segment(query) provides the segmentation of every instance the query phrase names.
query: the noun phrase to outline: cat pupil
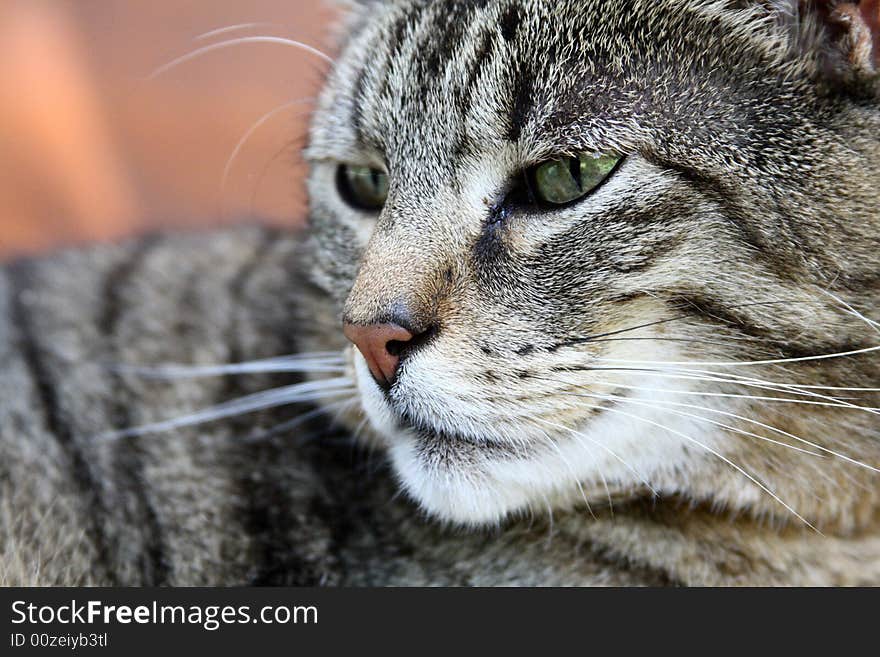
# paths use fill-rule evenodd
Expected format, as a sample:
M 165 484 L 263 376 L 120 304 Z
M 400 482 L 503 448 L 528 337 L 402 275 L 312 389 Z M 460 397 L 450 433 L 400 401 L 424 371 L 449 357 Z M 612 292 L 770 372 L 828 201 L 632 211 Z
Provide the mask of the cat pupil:
M 570 157 L 568 160 L 570 174 L 578 189 L 578 191 L 582 192 L 583 188 L 582 167 L 580 158 Z
M 550 205 L 563 205 L 581 199 L 599 187 L 613 172 L 621 158 L 612 155 L 592 154 L 583 154 L 578 156 L 562 157 L 548 161 L 537 166 L 531 173 L 537 193 L 538 200 Z
M 382 208 L 387 198 L 388 190 L 388 175 L 381 170 L 371 167 L 342 164 L 337 171 L 337 187 L 340 195 L 347 204 L 357 209 L 369 211 L 376 211 Z

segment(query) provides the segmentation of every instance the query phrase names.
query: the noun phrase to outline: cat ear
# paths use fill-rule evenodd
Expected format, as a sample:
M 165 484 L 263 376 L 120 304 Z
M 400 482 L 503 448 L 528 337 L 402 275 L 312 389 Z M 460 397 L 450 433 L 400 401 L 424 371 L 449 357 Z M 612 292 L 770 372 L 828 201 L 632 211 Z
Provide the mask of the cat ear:
M 880 0 L 857 0 L 853 2 L 843 2 L 839 4 L 828 2 L 819 2 L 820 5 L 836 5 L 828 8 L 828 19 L 837 30 L 839 37 L 837 45 L 850 64 L 858 70 L 868 72 L 876 72 L 880 63 Z
M 797 46 L 809 50 L 818 57 L 824 67 L 839 72 L 849 71 L 858 75 L 872 75 L 880 71 L 880 0 L 782 0 L 776 0 L 775 5 L 788 5 L 783 8 L 797 33 Z

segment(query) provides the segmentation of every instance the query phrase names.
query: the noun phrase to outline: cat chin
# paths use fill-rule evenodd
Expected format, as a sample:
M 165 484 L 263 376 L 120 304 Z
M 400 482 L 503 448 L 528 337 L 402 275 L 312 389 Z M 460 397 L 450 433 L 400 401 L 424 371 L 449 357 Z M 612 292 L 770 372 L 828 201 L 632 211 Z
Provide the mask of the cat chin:
M 529 498 L 535 492 L 525 487 L 511 487 L 499 485 L 470 463 L 465 467 L 447 454 L 444 463 L 426 458 L 421 446 L 415 440 L 397 442 L 389 451 L 394 471 L 402 488 L 426 513 L 435 518 L 452 524 L 469 527 L 478 527 L 498 525 L 516 511 L 528 509 L 530 503 Z
M 530 514 L 546 514 L 584 504 L 584 500 L 606 502 L 609 494 L 606 484 L 617 493 L 623 489 L 631 489 L 638 484 L 629 472 L 623 472 L 607 459 L 597 458 L 595 453 L 585 453 L 576 442 L 561 440 L 555 449 L 547 451 L 545 443 L 508 445 L 491 443 L 483 444 L 455 436 L 434 434 L 399 428 L 385 439 L 392 467 L 402 489 L 431 517 L 458 526 L 473 528 L 499 525 L 509 518 Z M 601 489 L 582 482 L 603 480 Z
M 538 481 L 530 481 L 520 486 L 511 486 L 500 481 L 494 481 L 490 471 L 513 458 L 502 447 L 490 449 L 486 446 L 450 437 L 440 437 L 402 428 L 397 417 L 387 404 L 381 391 L 374 384 L 361 358 L 355 357 L 354 363 L 362 407 L 374 432 L 378 435 L 389 456 L 394 473 L 402 489 L 427 513 L 436 519 L 458 525 L 473 527 L 497 525 L 516 512 L 528 509 Z M 534 466 L 517 459 L 523 472 L 533 471 Z
M 581 463 L 576 477 L 572 465 L 537 448 L 531 457 L 504 451 L 504 447 L 495 447 L 487 454 L 484 446 L 440 436 L 427 437 L 399 432 L 393 439 L 388 450 L 393 470 L 402 489 L 431 517 L 456 526 L 474 528 L 497 526 L 512 518 L 529 515 L 542 515 L 584 506 L 605 508 L 612 495 L 616 498 L 639 491 L 644 493 L 644 487 L 639 478 L 609 462 Z
M 631 411 L 612 410 L 594 415 L 574 432 L 557 423 L 558 433 L 527 436 L 523 429 L 522 440 L 512 443 L 482 441 L 403 425 L 371 377 L 361 358 L 354 361 L 362 407 L 374 432 L 389 455 L 394 472 L 403 490 L 430 516 L 462 527 L 496 526 L 512 516 L 568 509 L 577 505 L 606 504 L 609 497 L 636 491 L 655 490 L 650 482 L 675 487 L 683 473 L 701 465 L 688 435 L 700 435 L 702 449 L 719 447 L 700 423 L 654 409 L 641 412 L 638 417 Z M 669 396 L 650 393 L 659 401 Z M 632 400 L 646 402 L 645 395 Z

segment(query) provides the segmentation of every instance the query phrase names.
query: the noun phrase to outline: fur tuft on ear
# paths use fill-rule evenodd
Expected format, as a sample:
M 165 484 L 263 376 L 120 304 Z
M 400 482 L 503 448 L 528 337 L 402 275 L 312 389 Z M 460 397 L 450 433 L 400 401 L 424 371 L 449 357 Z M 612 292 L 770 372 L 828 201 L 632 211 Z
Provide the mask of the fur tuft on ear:
M 811 32 L 818 42 L 813 45 L 825 65 L 839 72 L 849 71 L 858 75 L 874 75 L 880 68 L 880 0 L 791 0 L 795 14 L 798 18 L 799 28 L 814 26 L 820 28 Z
M 861 0 L 856 2 L 845 2 L 837 6 L 831 13 L 831 20 L 836 21 L 845 34 L 844 49 L 851 64 L 862 70 L 875 71 L 880 67 L 880 0 Z
M 880 70 L 880 0 L 724 0 L 730 8 L 751 10 L 751 17 L 758 19 L 756 25 L 772 25 L 773 36 L 782 37 L 785 50 L 797 57 L 812 61 L 819 72 L 838 78 L 856 79 L 875 76 Z
M 368 9 L 390 0 L 321 0 L 325 6 L 334 11 L 337 20 L 332 23 L 329 32 L 330 38 L 341 48 L 350 33 L 370 15 Z

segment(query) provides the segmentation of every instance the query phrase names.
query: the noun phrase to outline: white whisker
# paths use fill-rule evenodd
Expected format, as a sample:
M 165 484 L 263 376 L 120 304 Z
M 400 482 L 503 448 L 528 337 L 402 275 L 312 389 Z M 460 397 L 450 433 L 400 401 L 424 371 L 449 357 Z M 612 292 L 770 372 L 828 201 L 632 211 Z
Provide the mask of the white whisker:
M 716 414 L 746 422 L 792 439 L 828 454 L 874 472 L 880 473 L 880 468 L 875 467 L 788 432 L 757 420 L 730 412 L 703 406 L 667 400 L 654 400 L 650 402 L 666 405 L 694 409 Z M 622 385 L 609 382 L 597 381 L 595 383 L 631 389 L 640 389 L 635 386 Z M 793 446 L 763 437 L 769 441 L 812 454 L 816 454 L 808 450 L 801 450 Z M 620 397 L 619 400 L 626 400 L 626 397 Z
M 229 157 L 224 167 L 221 179 L 220 192 L 222 198 L 233 165 L 240 152 L 255 132 L 263 125 L 279 113 L 299 105 L 314 101 L 314 98 L 301 98 L 287 102 L 265 114 L 256 121 L 244 134 L 234 148 Z
M 865 316 L 848 303 L 836 295 L 825 289 L 819 288 L 821 292 L 835 301 L 845 308 L 848 312 L 848 314 L 855 316 L 877 332 L 880 333 L 880 323 Z
M 586 368 L 593 371 L 621 371 L 646 372 L 665 378 L 682 379 L 726 383 L 768 390 L 776 392 L 785 392 L 793 394 L 823 400 L 819 401 L 781 397 L 774 397 L 747 395 L 731 393 L 722 393 L 695 391 L 681 391 L 681 394 L 700 396 L 746 399 L 779 403 L 810 405 L 839 408 L 851 408 L 874 414 L 880 414 L 880 409 L 872 407 L 861 406 L 840 398 L 829 396 L 806 390 L 796 389 L 788 384 L 772 383 L 756 379 L 726 373 L 720 376 L 706 376 L 705 374 L 717 375 L 719 373 L 703 370 L 674 369 L 670 370 L 632 367 L 634 368 Z
M 726 424 L 696 414 L 671 409 L 659 408 L 656 403 L 665 403 L 661 400 L 646 401 L 617 395 L 608 395 L 596 393 L 559 393 L 565 396 L 585 397 L 617 402 L 633 404 L 673 414 L 682 417 L 687 417 L 699 420 L 730 431 L 737 434 L 758 439 L 799 452 L 821 458 L 826 458 L 823 454 L 804 449 Z M 713 410 L 701 406 L 684 404 L 680 406 L 706 411 Z
M 862 406 L 851 402 L 844 398 L 822 394 L 798 385 L 766 381 L 752 377 L 747 377 L 726 372 L 722 376 L 715 372 L 704 370 L 693 370 L 682 369 L 676 370 L 688 374 L 696 374 L 695 380 L 714 381 L 746 386 L 778 392 L 783 392 L 820 400 L 822 402 L 815 402 L 803 400 L 788 400 L 789 403 L 801 403 L 809 405 L 819 405 L 831 407 L 849 408 L 873 414 L 880 414 L 880 409 L 874 407 Z M 778 398 L 774 397 L 769 399 L 783 401 L 788 398 Z
M 649 490 L 653 493 L 656 498 L 660 496 L 644 476 L 637 471 L 628 463 L 609 448 L 601 443 L 590 438 L 584 434 L 566 426 L 537 417 L 532 417 L 533 421 L 541 422 L 549 426 L 566 431 L 580 438 L 585 439 L 599 447 L 608 453 L 625 467 L 644 483 Z M 595 409 L 600 409 L 605 408 L 596 406 Z
M 208 39 L 236 31 L 268 27 L 272 28 L 281 27 L 281 24 L 266 22 L 252 22 L 233 25 L 215 29 L 209 31 L 201 34 L 193 38 L 194 42 Z
M 560 461 L 567 470 L 576 484 L 583 500 L 591 517 L 595 520 L 598 519 L 593 511 L 579 477 L 575 473 L 571 466 L 565 458 L 560 448 L 552 438 L 546 431 L 541 430 L 542 433 L 546 438 L 549 443 L 560 457 Z
M 356 391 L 350 379 L 343 377 L 302 383 L 272 389 L 248 395 L 179 417 L 132 428 L 109 432 L 97 437 L 98 441 L 107 441 L 168 431 L 284 405 L 313 401 L 335 396 L 352 394 Z
M 820 531 L 783 500 L 773 491 L 744 469 L 720 453 L 690 436 L 652 420 L 614 408 L 610 408 L 606 406 L 582 405 L 585 407 L 623 415 L 632 419 L 650 424 L 660 429 L 674 434 L 700 447 L 709 453 L 715 456 L 744 476 L 766 493 L 807 526 L 822 536 Z
M 869 412 L 878 412 L 876 408 L 860 406 L 852 403 L 846 398 L 827 395 L 813 391 L 820 390 L 826 390 L 844 392 L 873 392 L 878 390 L 870 388 L 853 388 L 812 385 L 789 384 L 739 375 L 728 372 L 722 374 L 709 370 L 689 369 L 677 368 L 668 370 L 647 369 L 643 370 L 667 378 L 679 378 L 693 380 L 726 383 L 786 393 L 818 399 L 849 408 L 855 408 Z
M 610 516 L 614 517 L 614 510 L 612 498 L 609 486 L 608 485 L 607 480 L 601 468 L 599 471 L 599 476 L 604 488 L 609 507 Z M 592 449 L 585 445 L 578 436 L 578 441 L 592 454 Z M 548 439 L 552 440 L 552 439 L 547 432 L 542 430 L 542 432 Z M 592 510 L 590 510 L 591 516 L 592 514 Z
M 352 403 L 353 400 L 345 399 L 340 401 L 323 404 L 321 407 L 310 410 L 284 422 L 278 424 L 264 431 L 248 435 L 244 440 L 246 442 L 255 442 L 269 438 L 283 432 L 288 431 L 312 419 L 337 409 L 341 409 Z
M 289 46 L 317 56 L 329 64 L 333 64 L 333 60 L 327 55 L 314 47 L 299 41 L 287 38 L 268 36 L 254 36 L 250 37 L 243 37 L 209 45 L 199 48 L 185 55 L 179 57 L 164 65 L 157 68 L 146 78 L 151 80 L 180 65 L 193 59 L 213 51 L 243 44 L 254 43 L 264 43 Z
M 691 319 L 698 316 L 699 312 L 693 311 L 671 317 L 602 333 L 591 335 L 571 341 L 572 344 L 581 344 L 591 342 L 601 338 L 628 333 L 638 330 L 652 327 L 669 323 Z M 760 306 L 767 306 L 798 303 L 802 304 L 819 303 L 818 301 L 778 300 L 753 302 L 741 304 L 736 304 L 729 307 L 733 309 Z
M 325 356 L 309 355 L 307 356 L 286 356 L 240 363 L 217 365 L 187 365 L 174 363 L 162 364 L 154 366 L 141 366 L 125 364 L 115 364 L 108 367 L 113 371 L 122 374 L 128 374 L 146 378 L 167 380 L 211 377 L 238 374 L 291 373 L 316 373 L 320 372 L 341 373 L 346 369 L 341 355 Z
M 598 361 L 631 364 L 666 366 L 673 365 L 727 367 L 750 366 L 781 364 L 816 361 L 866 354 L 880 351 L 880 346 L 875 346 L 830 354 L 792 358 L 748 361 L 638 361 L 622 359 L 594 358 Z

